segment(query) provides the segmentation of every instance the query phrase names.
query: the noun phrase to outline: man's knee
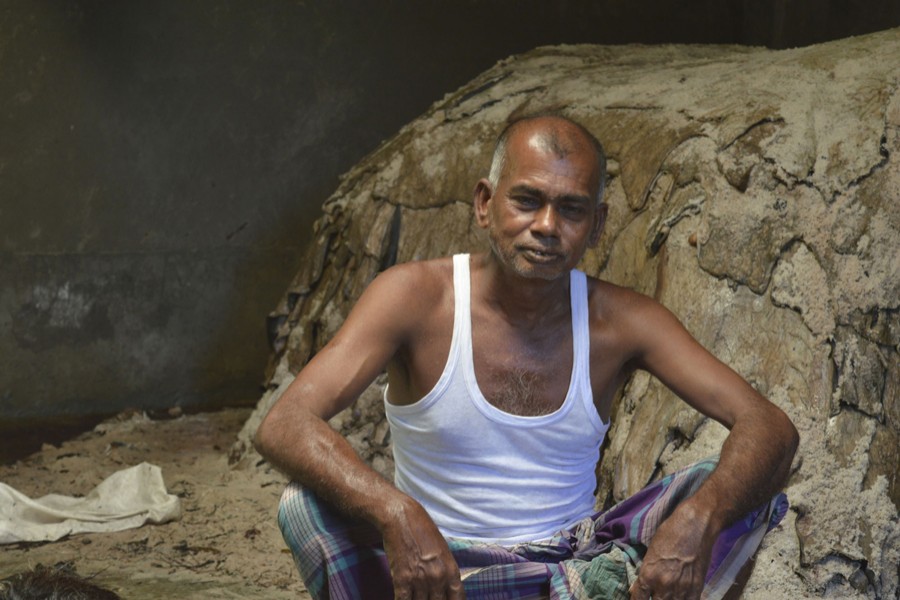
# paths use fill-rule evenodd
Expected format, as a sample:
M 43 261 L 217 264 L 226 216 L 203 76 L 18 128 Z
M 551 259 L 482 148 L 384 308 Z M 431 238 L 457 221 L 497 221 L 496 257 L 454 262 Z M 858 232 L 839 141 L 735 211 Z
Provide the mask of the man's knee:
M 294 535 L 309 531 L 317 520 L 316 515 L 319 508 L 319 502 L 313 493 L 295 482 L 290 482 L 281 494 L 281 499 L 278 504 L 278 524 L 282 532 L 289 532 Z
M 310 492 L 293 481 L 283 490 L 278 509 L 278 523 L 286 542 L 296 554 L 296 547 L 303 539 L 315 534 L 319 520 L 316 514 L 319 508 L 319 500 Z
M 339 597 L 344 598 L 389 598 L 393 594 L 389 570 L 384 553 L 381 534 L 374 526 L 365 521 L 345 516 L 310 491 L 295 483 L 290 483 L 283 492 L 278 511 L 278 520 L 283 536 L 291 551 L 300 574 L 313 598 Z
M 361 519 L 355 519 L 344 514 L 312 492 L 295 482 L 291 482 L 284 490 L 279 504 L 278 521 L 283 534 L 290 544 L 292 540 L 299 543 L 324 536 L 331 538 L 346 538 L 350 544 L 372 545 L 381 543 L 381 535 L 373 525 Z
M 329 531 L 322 519 L 322 510 L 328 510 L 317 496 L 293 481 L 283 491 L 278 510 L 278 523 L 284 539 L 292 554 L 300 575 L 313 598 L 328 598 L 328 588 L 326 582 L 328 574 L 329 548 L 333 546 L 333 533 Z

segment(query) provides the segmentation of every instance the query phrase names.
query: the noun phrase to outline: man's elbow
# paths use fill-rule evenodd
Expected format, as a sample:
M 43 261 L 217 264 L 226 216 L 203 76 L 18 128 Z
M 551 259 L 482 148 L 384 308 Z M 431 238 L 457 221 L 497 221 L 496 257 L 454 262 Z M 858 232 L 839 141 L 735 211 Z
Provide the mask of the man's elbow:
M 798 449 L 800 440 L 800 435 L 793 422 L 786 416 L 789 430 L 789 453 L 792 458 L 796 453 Z
M 271 409 L 270 411 L 263 419 L 257 429 L 252 441 L 253 445 L 257 452 L 265 458 L 270 458 L 272 449 L 276 444 L 274 440 L 276 433 L 272 430 L 276 429 Z
M 800 436 L 798 430 L 785 412 L 779 408 L 772 405 L 775 410 L 775 419 L 777 422 L 773 424 L 776 431 L 780 432 L 781 444 L 782 444 L 784 461 L 789 469 L 795 455 L 799 446 Z

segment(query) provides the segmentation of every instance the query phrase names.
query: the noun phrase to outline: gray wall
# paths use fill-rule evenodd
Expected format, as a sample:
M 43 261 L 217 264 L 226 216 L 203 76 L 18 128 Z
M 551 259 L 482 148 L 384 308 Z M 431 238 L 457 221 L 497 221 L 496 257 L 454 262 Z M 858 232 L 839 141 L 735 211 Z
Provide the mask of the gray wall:
M 0 424 L 27 418 L 111 413 L 127 407 L 206 407 L 255 402 L 267 357 L 265 318 L 296 269 L 321 203 L 336 185 L 338 175 L 436 100 L 503 57 L 541 44 L 659 42 L 750 43 L 784 48 L 900 25 L 900 3 L 889 0 L 867 3 L 865 11 L 835 0 L 815 2 L 698 0 L 690 2 L 548 1 L 321 2 L 37 1 L 0 2 Z

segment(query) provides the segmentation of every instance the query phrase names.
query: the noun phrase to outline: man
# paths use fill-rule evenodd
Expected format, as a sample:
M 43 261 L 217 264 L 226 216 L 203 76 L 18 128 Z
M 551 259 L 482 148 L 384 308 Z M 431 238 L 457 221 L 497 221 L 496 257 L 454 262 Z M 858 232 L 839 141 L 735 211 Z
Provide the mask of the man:
M 272 409 L 256 434 L 259 452 L 299 483 L 287 488 L 279 519 L 305 579 L 313 594 L 404 598 L 520 598 L 531 594 L 578 597 L 597 594 L 614 567 L 599 565 L 607 550 L 641 566 L 635 582 L 624 567 L 609 594 L 630 594 L 632 599 L 700 598 L 709 571 L 714 548 L 738 538 L 733 524 L 768 502 L 786 480 L 798 437 L 787 416 L 701 347 L 667 310 L 649 298 L 573 270 L 586 250 L 598 242 L 608 210 L 602 199 L 606 162 L 599 142 L 580 125 L 558 116 L 538 116 L 514 122 L 500 137 L 489 177 L 478 182 L 473 196 L 477 224 L 489 232 L 489 253 L 398 265 L 376 277 L 332 341 L 310 361 Z M 635 367 L 648 370 L 692 406 L 731 429 L 718 460 L 655 487 L 610 516 L 592 516 L 594 470 L 616 390 Z M 366 466 L 326 421 L 350 404 L 384 368 L 390 378 L 384 401 L 392 432 L 397 473 L 395 487 Z M 768 513 L 757 513 L 754 531 L 767 526 Z M 631 533 L 616 538 L 627 512 Z

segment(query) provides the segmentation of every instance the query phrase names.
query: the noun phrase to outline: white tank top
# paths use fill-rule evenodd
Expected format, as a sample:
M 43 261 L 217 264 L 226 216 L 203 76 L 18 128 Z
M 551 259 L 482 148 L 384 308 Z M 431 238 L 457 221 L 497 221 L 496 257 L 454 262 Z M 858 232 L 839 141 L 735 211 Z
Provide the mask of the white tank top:
M 589 372 L 589 337 L 586 274 L 572 270 L 570 288 L 573 337 L 573 365 L 568 392 L 561 407 L 549 415 L 519 416 L 502 411 L 489 403 L 478 388 L 474 370 L 471 329 L 469 255 L 454 255 L 454 327 L 448 360 L 435 387 L 414 404 L 402 406 L 390 403 L 385 389 L 385 409 L 392 433 L 396 486 L 420 502 L 445 536 L 508 544 L 545 539 L 591 514 L 594 506 L 595 471 L 601 444 L 610 424 L 603 423 L 594 407 Z

